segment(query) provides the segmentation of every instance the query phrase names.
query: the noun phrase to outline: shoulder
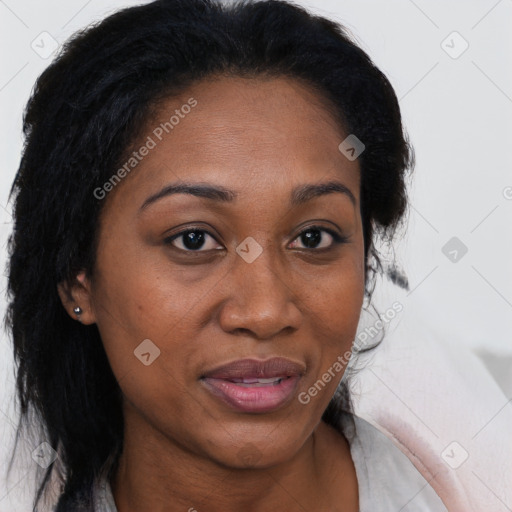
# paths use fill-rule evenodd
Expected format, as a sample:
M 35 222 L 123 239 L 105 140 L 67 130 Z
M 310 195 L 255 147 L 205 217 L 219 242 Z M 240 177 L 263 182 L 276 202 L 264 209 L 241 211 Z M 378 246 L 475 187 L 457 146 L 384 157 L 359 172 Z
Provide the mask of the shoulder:
M 360 512 L 386 512 L 393 510 L 424 512 L 448 512 L 441 500 L 429 483 L 415 467 L 408 457 L 398 449 L 390 439 L 367 421 L 345 411 L 340 418 L 340 428 L 349 443 L 358 479 Z

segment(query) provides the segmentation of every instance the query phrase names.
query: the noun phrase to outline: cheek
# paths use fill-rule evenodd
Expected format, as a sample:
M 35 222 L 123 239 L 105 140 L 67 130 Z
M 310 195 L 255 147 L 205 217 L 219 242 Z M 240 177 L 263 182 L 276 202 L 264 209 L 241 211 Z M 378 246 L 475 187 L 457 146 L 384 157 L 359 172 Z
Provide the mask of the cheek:
M 190 274 L 175 265 L 171 265 L 160 250 L 149 249 L 136 243 L 128 244 L 119 238 L 107 238 L 102 245 L 102 252 L 98 255 L 95 280 L 98 284 L 94 291 L 94 302 L 97 307 L 98 324 L 102 327 L 113 321 L 117 323 L 116 327 L 124 330 L 135 339 L 153 336 L 160 337 L 182 319 L 204 295 L 204 284 L 194 283 L 189 279 Z
M 356 335 L 364 297 L 364 266 L 362 262 L 362 252 L 354 251 L 327 276 L 319 276 L 316 280 L 317 284 L 313 291 L 306 296 L 305 303 L 309 311 L 309 317 L 311 324 L 312 339 L 316 340 L 316 346 L 312 348 L 314 356 L 311 367 L 311 372 L 306 384 L 306 392 L 310 399 L 315 402 L 319 409 L 326 407 L 330 397 L 334 392 L 345 371 L 350 358 L 351 349 Z
M 185 369 L 189 360 L 194 357 L 192 344 L 186 342 L 194 336 L 186 313 L 194 314 L 193 304 L 198 301 L 198 293 L 185 294 L 162 278 L 160 273 L 149 267 L 134 268 L 120 265 L 104 276 L 101 286 L 97 291 L 101 299 L 97 323 L 109 362 L 128 407 L 139 412 L 156 424 L 175 424 L 177 417 L 189 417 L 194 402 L 188 399 L 190 394 Z
M 331 282 L 325 288 L 322 294 L 324 298 L 319 300 L 317 307 L 322 308 L 325 325 L 330 327 L 330 336 L 326 339 L 331 339 L 333 335 L 338 341 L 336 345 L 345 347 L 347 343 L 351 343 L 353 341 L 359 320 L 364 296 L 364 284 L 358 279 L 350 279 L 345 276 L 345 279 L 336 284 Z
M 205 275 L 205 279 L 197 279 L 198 271 L 186 272 L 161 257 L 155 258 L 150 251 L 136 251 L 126 246 L 103 254 L 121 254 L 123 257 L 98 259 L 95 295 L 95 305 L 97 324 L 110 365 L 122 389 L 129 401 L 148 411 L 151 410 L 138 401 L 139 396 L 152 403 L 156 411 L 159 400 L 174 404 L 174 408 L 179 407 L 188 392 L 187 381 L 191 376 L 184 371 L 191 362 L 197 360 L 200 347 L 190 341 L 198 338 L 198 323 L 204 314 L 203 310 L 208 301 L 208 294 L 219 280 L 220 276 L 211 272 Z
M 338 263 L 325 270 L 321 269 L 316 270 L 314 277 L 308 277 L 301 286 L 304 291 L 302 300 L 310 314 L 311 321 L 322 328 L 326 340 L 329 344 L 337 339 L 337 346 L 340 346 L 340 339 L 348 341 L 356 331 L 363 303 L 365 286 L 364 279 L 364 257 L 361 249 L 354 247 Z

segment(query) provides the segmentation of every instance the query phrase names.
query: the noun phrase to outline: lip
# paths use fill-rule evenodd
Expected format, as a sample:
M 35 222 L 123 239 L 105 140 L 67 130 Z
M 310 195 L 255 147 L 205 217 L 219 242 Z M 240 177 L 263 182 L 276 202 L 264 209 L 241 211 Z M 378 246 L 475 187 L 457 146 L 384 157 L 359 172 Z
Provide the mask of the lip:
M 305 365 L 282 357 L 277 357 L 266 360 L 246 359 L 234 361 L 216 368 L 202 375 L 200 380 L 211 394 L 232 408 L 244 412 L 270 412 L 285 406 L 293 396 L 299 381 L 306 370 Z

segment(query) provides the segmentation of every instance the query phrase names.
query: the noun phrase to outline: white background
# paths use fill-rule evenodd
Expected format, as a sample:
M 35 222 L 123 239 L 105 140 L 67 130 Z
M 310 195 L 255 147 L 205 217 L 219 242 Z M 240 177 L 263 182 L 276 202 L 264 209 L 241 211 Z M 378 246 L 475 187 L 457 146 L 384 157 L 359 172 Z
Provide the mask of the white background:
M 407 236 L 397 247 L 398 260 L 408 275 L 411 291 L 400 296 L 405 308 L 402 320 L 440 340 L 449 340 L 464 350 L 474 350 L 482 357 L 504 389 L 512 396 L 512 154 L 512 0 L 435 0 L 340 1 L 321 0 L 298 3 L 343 23 L 391 81 L 400 100 L 404 122 L 416 151 L 417 162 L 411 194 L 411 209 Z M 21 131 L 22 112 L 35 80 L 52 59 L 43 59 L 31 47 L 32 41 L 41 41 L 41 32 L 48 32 L 60 45 L 76 30 L 122 6 L 136 5 L 129 1 L 71 0 L 50 1 L 0 0 L 1 69 L 0 74 L 1 134 L 0 213 L 0 265 L 5 266 L 5 240 L 11 228 L 8 199 L 9 188 L 18 165 L 23 141 Z M 0 341 L 0 432 L 2 436 L 0 475 L 2 479 L 17 417 L 13 409 L 13 366 L 9 338 L 3 332 Z M 30 470 L 31 460 L 7 482 L 0 480 L 0 512 L 29 511 L 26 471 Z M 454 263 L 441 250 L 453 237 L 457 237 L 469 250 Z M 389 307 L 397 290 L 384 281 L 379 287 L 376 298 L 383 311 Z M 451 58 L 463 47 L 464 39 L 469 46 L 458 58 Z M 0 311 L 3 317 L 6 302 L 2 297 Z M 0 291 L 5 289 L 5 276 L 1 276 Z

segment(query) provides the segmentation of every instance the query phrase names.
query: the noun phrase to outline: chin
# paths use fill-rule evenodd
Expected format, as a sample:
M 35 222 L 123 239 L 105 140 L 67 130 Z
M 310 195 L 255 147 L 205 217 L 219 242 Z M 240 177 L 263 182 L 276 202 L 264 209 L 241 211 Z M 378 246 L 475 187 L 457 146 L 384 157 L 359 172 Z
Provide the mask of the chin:
M 302 447 L 307 437 L 302 431 L 290 429 L 288 425 L 275 425 L 271 428 L 259 433 L 250 432 L 245 435 L 239 433 L 235 436 L 226 436 L 221 440 L 211 440 L 210 442 L 215 444 L 215 453 L 210 453 L 211 458 L 226 467 L 244 469 L 266 469 L 286 462 L 294 458 Z

